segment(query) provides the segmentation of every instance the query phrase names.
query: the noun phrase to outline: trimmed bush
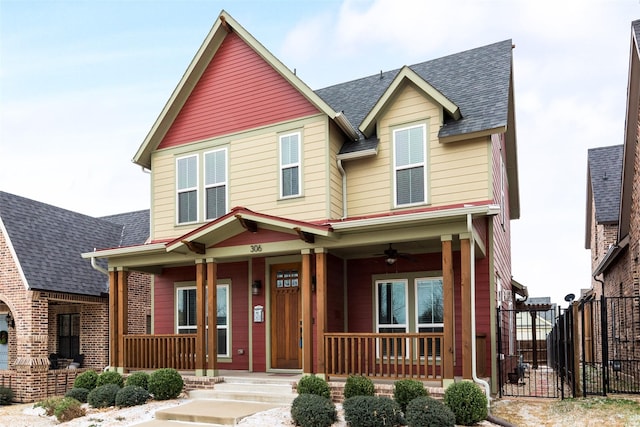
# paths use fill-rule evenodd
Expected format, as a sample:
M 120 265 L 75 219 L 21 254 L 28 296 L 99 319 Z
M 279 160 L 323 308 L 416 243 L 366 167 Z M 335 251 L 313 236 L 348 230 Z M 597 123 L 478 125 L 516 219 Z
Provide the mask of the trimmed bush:
M 72 419 L 84 416 L 86 413 L 85 409 L 81 407 L 82 403 L 73 398 L 69 397 L 63 397 L 55 408 L 53 413 L 56 417 L 59 422 L 62 423 L 72 420 Z
M 98 376 L 97 372 L 92 370 L 88 370 L 78 375 L 75 380 L 73 387 L 76 388 L 84 388 L 90 391 L 94 389 L 96 386 Z
M 124 380 L 121 374 L 115 371 L 105 371 L 98 375 L 97 381 L 95 386 L 98 387 L 108 384 L 117 384 L 121 389 L 124 385 Z
M 92 407 L 97 408 L 103 408 L 108 407 L 115 406 L 116 393 L 121 389 L 117 384 L 106 384 L 101 386 L 97 387 L 89 392 L 87 396 L 87 401 Z
M 7 405 L 11 404 L 14 397 L 14 393 L 12 389 L 5 387 L 0 387 L 0 405 Z
M 409 379 L 402 379 L 404 380 L 399 380 L 394 383 L 394 390 L 393 395 L 394 399 L 400 406 L 403 412 L 406 412 L 408 403 L 417 397 L 428 396 L 428 393 L 423 384 L 423 383 L 417 380 Z
M 351 397 L 358 396 L 374 396 L 375 392 L 374 384 L 370 378 L 364 376 L 356 375 L 350 375 L 347 379 L 345 383 L 344 392 L 344 398 L 347 399 Z
M 296 426 L 307 427 L 329 427 L 337 421 L 337 414 L 335 404 L 329 398 L 314 394 L 308 394 L 304 393 L 296 397 L 291 406 L 291 416 Z
M 347 399 L 343 402 L 344 414 L 345 420 L 349 426 L 360 427 L 360 426 L 375 427 L 392 427 L 406 424 L 399 405 L 389 397 L 365 396 L 354 396 Z
M 407 424 L 411 427 L 455 427 L 456 418 L 452 411 L 444 404 L 437 400 L 427 396 L 420 396 L 410 401 L 407 406 L 406 415 Z
M 150 374 L 148 381 L 148 392 L 157 400 L 165 400 L 177 398 L 181 394 L 184 384 L 182 377 L 174 368 L 163 368 L 157 370 Z
M 319 377 L 312 375 L 305 375 L 298 381 L 297 386 L 297 390 L 298 394 L 311 394 L 325 397 L 330 399 L 331 397 L 330 389 L 328 383 L 323 379 Z
M 75 399 L 82 403 L 86 403 L 87 401 L 87 396 L 89 392 L 89 390 L 85 388 L 78 387 L 76 388 L 70 389 L 65 395 L 65 397 L 70 397 Z
M 139 386 L 129 385 L 119 390 L 116 395 L 115 402 L 116 406 L 121 407 L 129 407 L 134 406 L 141 405 L 145 403 L 149 400 L 150 396 L 147 390 Z
M 445 392 L 444 397 L 444 402 L 455 415 L 456 423 L 462 425 L 472 425 L 485 419 L 488 414 L 487 404 L 488 404 L 486 396 L 480 388 L 470 381 L 463 381 L 450 385 Z
M 61 402 L 63 398 L 61 397 L 51 397 L 39 402 L 34 405 L 34 407 L 40 407 L 44 409 L 47 416 L 51 416 L 54 415 L 54 411 L 57 405 Z
M 148 388 L 148 384 L 149 374 L 143 371 L 138 371 L 133 373 L 127 377 L 125 382 L 125 386 L 138 386 L 144 388 L 146 391 Z

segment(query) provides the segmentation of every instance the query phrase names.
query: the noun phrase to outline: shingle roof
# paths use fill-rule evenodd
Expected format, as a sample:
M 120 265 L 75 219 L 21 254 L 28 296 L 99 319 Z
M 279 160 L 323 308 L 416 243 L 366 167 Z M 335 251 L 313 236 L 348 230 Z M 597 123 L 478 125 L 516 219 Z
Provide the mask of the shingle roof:
M 588 169 L 593 196 L 595 204 L 595 215 L 596 223 L 617 223 L 619 219 L 623 153 L 623 145 L 617 145 L 590 149 L 588 151 Z
M 0 191 L 0 218 L 6 230 L 30 289 L 63 292 L 76 294 L 97 296 L 108 291 L 108 280 L 106 276 L 92 268 L 89 261 L 81 257 L 81 253 L 89 252 L 96 248 L 118 247 L 124 244 L 142 244 L 148 236 L 149 211 L 142 211 L 102 218 L 95 218 L 15 195 Z M 135 229 L 136 219 L 140 220 L 141 229 Z
M 635 48 L 640 49 L 640 39 L 640 20 L 636 20 L 632 22 L 632 30 L 635 34 L 635 38 L 638 44 Z
M 460 108 L 462 118 L 458 120 L 448 119 L 439 132 L 440 137 L 450 136 L 486 130 L 507 125 L 512 55 L 512 43 L 510 39 L 500 42 L 410 66 L 411 69 Z M 357 128 L 389 86 L 401 69 L 397 69 L 314 91 L 336 111 L 342 111 Z M 347 143 L 341 152 L 358 150 L 358 143 Z M 363 144 L 361 149 L 370 148 L 367 144 Z

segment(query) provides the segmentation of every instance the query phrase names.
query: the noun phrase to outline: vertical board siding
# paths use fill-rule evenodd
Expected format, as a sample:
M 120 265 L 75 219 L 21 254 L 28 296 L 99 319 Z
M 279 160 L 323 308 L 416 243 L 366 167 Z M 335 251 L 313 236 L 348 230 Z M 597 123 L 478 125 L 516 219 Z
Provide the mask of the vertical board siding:
M 388 212 L 393 206 L 392 127 L 406 125 L 427 121 L 428 149 L 427 157 L 428 165 L 428 204 L 432 206 L 441 206 L 490 199 L 489 172 L 490 143 L 489 138 L 479 138 L 474 140 L 443 144 L 437 139 L 442 120 L 442 108 L 430 98 L 424 95 L 412 85 L 408 84 L 399 91 L 378 123 L 379 151 L 375 158 L 352 161 L 347 164 L 348 186 L 347 192 L 349 216 L 360 216 Z
M 186 143 L 311 115 L 319 112 L 305 97 L 234 33 L 227 35 L 161 142 L 159 148 L 173 147 Z

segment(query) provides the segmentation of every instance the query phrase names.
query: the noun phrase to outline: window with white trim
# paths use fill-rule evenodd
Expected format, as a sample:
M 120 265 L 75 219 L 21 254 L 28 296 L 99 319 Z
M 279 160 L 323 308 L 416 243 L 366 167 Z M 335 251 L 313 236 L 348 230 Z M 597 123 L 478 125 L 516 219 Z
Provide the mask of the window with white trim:
M 300 144 L 301 134 L 299 132 L 280 136 L 280 197 L 283 198 L 301 196 L 301 162 L 300 157 L 301 149 Z
M 407 300 L 407 280 L 394 280 L 392 281 L 378 281 L 376 284 L 376 295 L 377 315 L 376 324 L 378 333 L 402 333 L 407 332 L 408 307 Z M 402 340 L 393 340 L 382 340 L 382 345 L 377 351 L 379 355 L 384 356 L 393 355 L 402 348 L 403 344 Z
M 179 224 L 196 222 L 198 219 L 198 183 L 198 157 L 195 155 L 176 159 L 177 199 L 177 223 Z
M 393 130 L 394 179 L 395 206 L 403 206 L 424 203 L 426 200 L 426 125 L 422 124 L 405 128 Z
M 416 315 L 417 331 L 425 333 L 442 333 L 444 325 L 443 279 L 439 277 L 435 278 L 422 278 L 416 279 Z M 424 356 L 424 350 L 426 345 L 428 355 L 432 356 L 434 347 L 437 356 L 440 356 L 440 342 L 436 341 L 435 346 L 432 338 L 427 338 L 425 343 L 423 339 L 420 339 L 420 356 Z
M 209 220 L 217 218 L 227 213 L 227 150 L 224 148 L 214 151 L 208 152 L 204 154 L 205 186 L 205 218 Z
M 196 290 L 195 286 L 181 286 L 176 288 L 176 329 L 178 334 L 191 334 L 196 333 L 197 329 L 196 310 Z M 217 355 L 223 357 L 229 357 L 230 340 L 229 293 L 229 284 L 219 284 L 217 287 Z

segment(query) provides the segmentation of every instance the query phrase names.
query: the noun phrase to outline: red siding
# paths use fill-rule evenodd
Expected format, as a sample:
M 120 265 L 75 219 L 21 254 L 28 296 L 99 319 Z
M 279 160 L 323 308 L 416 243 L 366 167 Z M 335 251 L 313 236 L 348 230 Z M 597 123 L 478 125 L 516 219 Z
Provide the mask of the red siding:
M 265 308 L 265 322 L 259 323 L 252 322 L 253 362 L 253 371 L 258 372 L 266 372 L 266 356 L 267 352 L 266 335 L 266 321 L 268 314 L 266 311 L 266 295 L 268 291 L 266 287 L 266 267 L 264 258 L 257 258 L 252 260 L 252 280 L 261 280 L 262 284 L 262 288 L 260 295 L 252 296 L 252 306 L 261 305 Z
M 229 33 L 214 56 L 162 141 L 158 148 L 164 148 L 249 129 L 315 114 L 319 111 L 287 81 L 234 33 Z

